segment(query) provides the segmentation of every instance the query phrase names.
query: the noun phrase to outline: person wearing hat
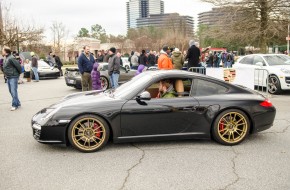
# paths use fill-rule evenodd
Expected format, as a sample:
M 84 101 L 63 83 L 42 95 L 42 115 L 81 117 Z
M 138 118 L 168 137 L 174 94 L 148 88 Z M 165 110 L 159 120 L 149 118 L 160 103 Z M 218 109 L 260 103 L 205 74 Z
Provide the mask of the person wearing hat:
M 184 58 L 181 52 L 178 48 L 175 48 L 173 52 L 171 57 L 173 65 L 174 65 L 174 69 L 181 70 L 183 66 L 184 62 Z
M 91 72 L 93 69 L 93 65 L 95 62 L 94 56 L 90 53 L 90 47 L 88 46 L 84 46 L 84 51 L 80 56 L 78 59 L 78 64 L 79 72 L 81 73 L 81 77 L 82 91 L 88 91 L 92 90 L 92 85 Z
M 112 89 L 114 89 L 118 87 L 118 83 L 120 72 L 120 60 L 121 58 L 116 55 L 116 49 L 117 48 L 113 47 L 109 49 L 109 53 L 110 57 L 108 61 L 108 73 L 110 77 L 110 81 Z
M 32 72 L 33 70 L 35 82 L 39 82 L 38 67 L 38 61 L 36 57 L 35 58 L 35 53 L 33 52 L 31 52 L 32 59 L 31 62 Z
M 173 65 L 171 60 L 168 55 L 169 55 L 171 51 L 169 47 L 168 46 L 164 46 L 160 53 L 160 55 L 158 59 L 158 69 L 161 70 L 171 70 L 173 69 Z

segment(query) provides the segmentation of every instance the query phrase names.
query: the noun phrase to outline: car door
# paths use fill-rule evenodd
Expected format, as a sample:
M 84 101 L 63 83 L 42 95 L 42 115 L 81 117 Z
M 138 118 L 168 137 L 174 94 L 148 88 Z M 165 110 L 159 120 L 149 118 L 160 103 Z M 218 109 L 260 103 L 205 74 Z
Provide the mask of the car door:
M 121 112 L 121 128 L 123 137 L 134 136 L 141 136 L 145 137 L 148 136 L 182 134 L 193 134 L 197 131 L 198 125 L 197 121 L 200 114 L 197 112 L 198 104 L 197 100 L 191 96 L 185 96 L 187 97 L 166 98 L 152 98 L 151 100 L 143 102 L 139 102 L 135 99 L 130 100 L 126 103 L 124 105 Z M 151 94 L 154 93 L 152 89 Z

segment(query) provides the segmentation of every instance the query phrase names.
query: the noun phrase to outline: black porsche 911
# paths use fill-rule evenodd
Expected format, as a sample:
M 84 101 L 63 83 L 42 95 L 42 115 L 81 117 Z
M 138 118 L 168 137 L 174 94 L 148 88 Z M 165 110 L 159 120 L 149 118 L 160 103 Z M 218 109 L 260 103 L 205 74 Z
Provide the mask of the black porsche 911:
M 70 95 L 59 102 L 38 112 L 32 119 L 33 136 L 39 143 L 70 144 L 75 148 L 83 152 L 94 152 L 104 147 L 110 138 L 116 143 L 141 141 L 170 140 L 202 138 L 211 138 L 224 145 L 235 145 L 240 143 L 250 134 L 265 130 L 273 126 L 276 110 L 270 101 L 255 91 L 206 76 L 184 71 L 171 70 L 173 71 L 151 71 L 145 72 L 135 77 L 115 90 L 83 92 Z M 171 98 L 160 98 L 160 86 L 165 81 L 170 84 Z

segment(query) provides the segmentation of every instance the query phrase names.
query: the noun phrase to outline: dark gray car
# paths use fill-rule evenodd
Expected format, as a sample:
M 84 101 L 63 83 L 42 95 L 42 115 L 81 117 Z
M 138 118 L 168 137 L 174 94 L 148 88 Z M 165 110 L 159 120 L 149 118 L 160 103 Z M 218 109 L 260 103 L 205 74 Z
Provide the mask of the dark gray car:
M 65 79 L 65 81 L 67 85 L 73 87 L 77 89 L 81 89 L 82 88 L 81 83 L 81 74 L 79 73 L 79 69 L 76 67 L 72 68 L 66 68 L 65 75 L 64 73 Z M 110 82 L 108 72 L 108 63 L 100 63 L 100 64 L 102 67 L 101 72 L 100 70 L 101 76 L 102 89 L 105 90 L 109 89 L 111 85 Z M 136 72 L 136 70 L 129 70 L 122 66 L 121 65 L 120 70 L 119 84 L 122 84 L 126 82 L 135 76 Z

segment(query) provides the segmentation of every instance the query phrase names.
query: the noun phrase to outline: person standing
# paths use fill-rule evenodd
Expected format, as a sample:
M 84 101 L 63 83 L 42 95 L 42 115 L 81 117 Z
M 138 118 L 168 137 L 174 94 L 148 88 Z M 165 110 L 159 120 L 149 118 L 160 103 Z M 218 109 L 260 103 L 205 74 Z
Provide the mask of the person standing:
M 100 71 L 102 66 L 98 64 L 100 63 L 96 62 L 95 62 L 93 66 L 93 69 L 91 73 L 92 83 L 92 89 L 95 90 L 102 90 L 101 82 L 100 77 Z
M 80 56 L 78 60 L 78 65 L 79 71 L 81 74 L 82 91 L 88 91 L 92 90 L 92 83 L 91 76 L 91 72 L 93 68 L 93 64 L 95 63 L 95 60 L 93 56 L 90 52 L 90 47 L 88 46 L 84 46 L 84 51 Z
M 192 67 L 198 67 L 201 65 L 199 65 L 201 53 L 199 48 L 197 47 L 196 46 L 194 41 L 192 40 L 190 40 L 189 45 L 189 47 L 185 60 L 188 60 L 187 70 L 188 69 Z
M 147 59 L 146 51 L 144 50 L 142 50 L 142 52 L 140 56 L 140 64 L 141 64 L 145 66 L 147 66 L 148 62 L 148 57 Z
M 138 59 L 138 52 L 134 52 L 134 54 L 131 58 L 132 67 L 131 68 L 135 70 L 139 69 L 138 68 L 138 63 L 139 65 L 138 61 L 139 57 Z
M 26 59 L 24 63 L 24 78 L 28 79 L 27 80 L 27 82 L 31 82 L 31 67 L 29 61 L 29 59 Z
M 55 58 L 55 63 L 60 72 L 60 76 L 64 76 L 63 75 L 62 67 L 63 65 L 59 57 L 60 56 L 54 55 L 53 56 L 54 60 Z
M 47 58 L 47 61 L 50 66 L 53 67 L 55 66 L 55 60 L 53 56 L 52 52 L 49 52 L 49 54 Z
M 35 58 L 35 53 L 33 52 L 31 52 L 32 60 L 31 59 L 32 64 L 31 62 L 32 69 L 34 76 L 35 82 L 39 82 L 38 66 L 38 61 L 36 57 Z
M 168 46 L 164 46 L 160 53 L 160 55 L 158 59 L 158 69 L 163 70 L 171 70 L 173 69 L 173 65 L 171 60 L 168 55 L 169 55 L 171 51 L 169 47 Z
M 156 62 L 156 56 L 155 56 L 153 51 L 151 50 L 149 55 L 148 58 L 148 67 L 155 66 Z
M 112 47 L 111 49 L 110 47 L 109 53 L 110 57 L 108 63 L 108 73 L 110 77 L 110 80 L 111 84 L 113 90 L 114 89 L 118 87 L 118 83 L 120 71 L 120 56 L 119 58 L 116 54 L 116 48 Z
M 98 51 L 97 56 L 97 61 L 98 63 L 102 63 L 104 59 L 104 55 L 103 55 L 102 51 Z
M 226 59 L 225 69 L 226 68 L 231 68 L 233 63 L 234 58 L 233 57 L 232 53 L 228 53 Z
M 172 54 L 172 57 L 171 57 L 173 65 L 174 65 L 174 69 L 181 70 L 183 66 L 184 62 L 184 58 L 182 54 L 178 48 L 175 48 Z
M 110 56 L 108 52 L 108 50 L 106 50 L 104 56 L 103 62 L 108 63 Z
M 4 47 L 2 50 L 2 54 L 5 58 L 3 66 L 3 71 L 7 78 L 7 80 L 9 91 L 12 97 L 12 106 L 10 110 L 13 111 L 14 111 L 20 107 L 21 105 L 21 104 L 18 97 L 18 82 L 19 76 L 21 72 L 21 66 L 19 62 L 19 61 L 16 60 L 12 54 L 11 56 L 11 49 L 8 47 Z

